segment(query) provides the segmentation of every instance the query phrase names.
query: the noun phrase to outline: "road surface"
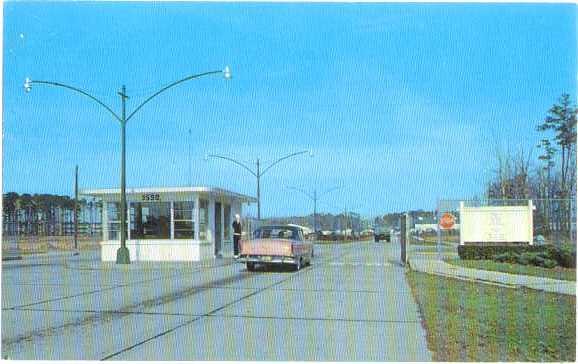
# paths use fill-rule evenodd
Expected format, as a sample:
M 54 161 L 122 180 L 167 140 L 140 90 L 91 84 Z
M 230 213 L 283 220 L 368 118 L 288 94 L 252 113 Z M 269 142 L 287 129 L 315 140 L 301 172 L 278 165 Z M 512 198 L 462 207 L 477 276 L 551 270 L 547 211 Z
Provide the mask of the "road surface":
M 108 360 L 248 360 L 324 361 L 431 361 L 418 310 L 405 279 L 403 268 L 395 263 L 398 254 L 390 244 L 366 242 L 334 245 L 316 245 L 313 265 L 297 272 L 282 270 L 247 272 L 244 266 L 227 259 L 193 263 L 136 263 L 126 266 L 99 262 L 97 252 L 84 253 L 78 257 L 64 256 L 26 258 L 21 261 L 7 261 L 2 264 L 2 357 L 11 359 Z

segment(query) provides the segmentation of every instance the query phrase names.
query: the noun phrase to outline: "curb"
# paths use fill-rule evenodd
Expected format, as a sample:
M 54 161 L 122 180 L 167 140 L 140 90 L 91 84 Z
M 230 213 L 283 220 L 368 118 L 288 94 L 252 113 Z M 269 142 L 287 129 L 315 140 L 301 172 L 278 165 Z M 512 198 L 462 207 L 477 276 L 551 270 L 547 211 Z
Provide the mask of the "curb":
M 17 260 L 21 260 L 24 258 L 21 256 L 11 256 L 7 257 L 2 257 L 2 261 L 10 261 Z
M 10 260 L 23 260 L 43 258 L 71 257 L 80 256 L 84 252 L 90 252 L 93 250 L 84 250 L 86 251 L 78 250 L 70 250 L 68 251 L 63 251 L 45 252 L 39 253 L 23 254 L 16 256 L 19 258 L 5 257 L 2 258 L 3 261 Z
M 555 291 L 550 291 L 545 289 L 532 286 L 524 284 L 512 284 L 500 282 L 496 281 L 472 277 L 467 277 L 456 274 L 452 274 L 440 272 L 424 270 L 417 270 L 412 267 L 411 269 L 417 272 L 421 272 L 427 274 L 448 278 L 458 279 L 459 280 L 471 282 L 496 286 L 513 289 L 525 288 L 550 293 L 563 295 L 576 296 L 575 291 L 574 293 Z M 552 285 L 558 283 L 551 283 Z M 509 272 L 504 274 L 510 274 Z M 408 264 L 410 267 L 412 265 Z

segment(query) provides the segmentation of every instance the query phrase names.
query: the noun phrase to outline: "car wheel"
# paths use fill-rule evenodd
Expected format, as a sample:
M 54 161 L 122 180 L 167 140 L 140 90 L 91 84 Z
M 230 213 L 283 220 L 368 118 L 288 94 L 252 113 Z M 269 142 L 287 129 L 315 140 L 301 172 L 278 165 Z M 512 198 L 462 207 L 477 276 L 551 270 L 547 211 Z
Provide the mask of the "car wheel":
M 247 270 L 252 272 L 253 271 L 255 270 L 255 263 L 249 262 L 247 262 L 246 265 Z
M 301 269 L 302 265 L 302 258 L 300 258 L 297 262 L 294 267 L 295 269 L 295 271 L 299 271 Z

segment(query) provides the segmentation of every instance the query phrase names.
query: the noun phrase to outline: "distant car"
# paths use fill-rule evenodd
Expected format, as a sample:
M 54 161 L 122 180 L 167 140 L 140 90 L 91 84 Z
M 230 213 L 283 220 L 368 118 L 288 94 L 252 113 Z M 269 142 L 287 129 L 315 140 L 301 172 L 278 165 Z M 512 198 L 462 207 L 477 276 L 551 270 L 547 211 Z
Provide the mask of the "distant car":
M 263 265 L 267 266 L 278 265 L 291 265 L 295 270 L 299 270 L 305 265 L 310 265 L 314 254 L 312 241 L 305 240 L 302 229 L 298 227 L 285 225 L 273 225 L 269 226 L 263 226 L 254 231 L 252 239 L 240 241 L 240 256 L 238 261 L 246 263 L 247 270 L 254 271 L 257 265 Z
M 391 242 L 391 236 L 390 231 L 382 231 L 376 230 L 376 231 L 374 234 L 374 240 L 376 243 L 380 241 Z

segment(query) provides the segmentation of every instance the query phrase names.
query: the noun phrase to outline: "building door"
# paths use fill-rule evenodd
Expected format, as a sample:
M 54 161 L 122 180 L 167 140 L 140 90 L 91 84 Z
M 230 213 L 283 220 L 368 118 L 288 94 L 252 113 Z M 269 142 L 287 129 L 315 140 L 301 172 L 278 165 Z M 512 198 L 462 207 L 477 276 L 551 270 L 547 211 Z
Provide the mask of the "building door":
M 215 215 L 214 222 L 215 220 L 214 242 L 215 240 L 215 256 L 221 256 L 222 246 L 222 218 L 221 220 L 222 210 L 221 212 L 222 206 L 220 202 L 216 202 L 214 211 Z

